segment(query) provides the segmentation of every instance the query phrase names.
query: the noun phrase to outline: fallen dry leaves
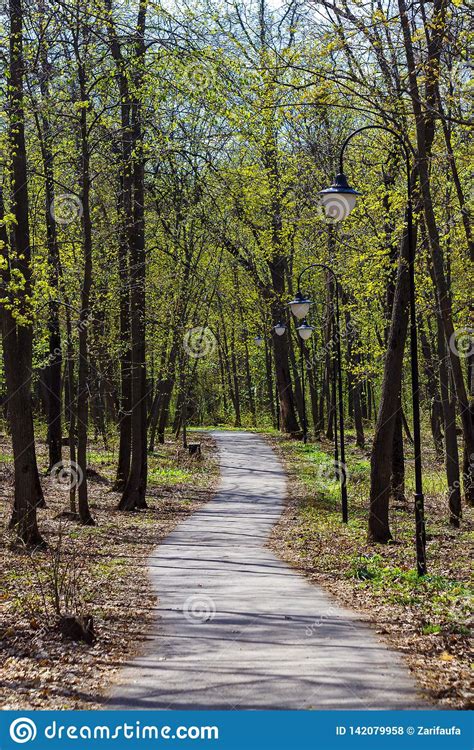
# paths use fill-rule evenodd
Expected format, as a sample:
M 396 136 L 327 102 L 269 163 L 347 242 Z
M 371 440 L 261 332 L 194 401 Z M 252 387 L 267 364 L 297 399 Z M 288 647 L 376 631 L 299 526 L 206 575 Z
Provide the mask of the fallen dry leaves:
M 147 575 L 146 561 L 153 548 L 181 521 L 211 497 L 218 477 L 213 440 L 207 435 L 200 435 L 199 439 L 203 447 L 203 459 L 192 459 L 171 442 L 159 447 L 158 455 L 150 458 L 150 482 L 147 497 L 149 509 L 138 513 L 121 513 L 115 509 L 120 495 L 110 491 L 116 459 L 96 446 L 90 457 L 92 471 L 89 480 L 90 505 L 98 526 L 90 528 L 57 517 L 67 506 L 68 494 L 50 476 L 42 479 L 48 508 L 39 511 L 40 531 L 53 546 L 60 530 L 84 567 L 80 570 L 82 592 L 86 608 L 93 616 L 97 639 L 92 646 L 64 639 L 57 631 L 54 618 L 38 605 L 38 583 L 34 567 L 49 565 L 48 552 L 35 552 L 33 564 L 30 556 L 14 545 L 11 535 L 4 531 L 1 539 L 0 580 L 0 707 L 4 709 L 87 709 L 100 707 L 103 695 L 123 662 L 139 649 L 154 617 L 156 602 Z M 1 464 L 0 526 L 5 529 L 9 520 L 12 492 L 12 465 L 6 461 Z M 1 446 L 3 458 L 9 449 L 6 439 Z M 38 451 L 44 460 L 44 445 Z M 31 610 L 35 601 L 38 611 Z

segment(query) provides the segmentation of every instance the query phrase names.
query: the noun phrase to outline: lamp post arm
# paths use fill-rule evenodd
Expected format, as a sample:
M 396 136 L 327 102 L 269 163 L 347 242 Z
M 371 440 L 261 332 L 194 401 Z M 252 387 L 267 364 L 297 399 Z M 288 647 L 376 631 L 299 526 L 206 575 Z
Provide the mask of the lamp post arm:
M 336 285 L 340 285 L 338 276 L 332 268 L 326 264 L 322 263 L 313 263 L 306 267 L 301 271 L 299 275 L 297 284 L 299 293 L 301 290 L 301 280 L 304 274 L 308 271 L 314 268 L 321 268 L 327 270 L 331 274 L 335 281 Z
M 411 204 L 412 194 L 410 176 L 411 165 L 410 164 L 410 153 L 406 141 L 400 133 L 386 126 L 380 125 L 368 125 L 357 129 L 347 136 L 341 147 L 339 157 L 339 169 L 340 173 L 344 173 L 344 156 L 347 146 L 354 136 L 368 130 L 382 130 L 391 134 L 398 142 L 401 146 L 404 154 L 407 177 L 407 186 L 409 202 Z

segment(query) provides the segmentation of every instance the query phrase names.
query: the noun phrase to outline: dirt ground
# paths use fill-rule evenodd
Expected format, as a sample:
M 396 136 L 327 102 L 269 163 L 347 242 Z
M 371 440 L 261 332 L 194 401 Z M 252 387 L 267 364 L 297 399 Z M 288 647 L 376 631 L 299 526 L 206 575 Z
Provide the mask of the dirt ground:
M 160 446 L 156 454 L 149 457 L 148 510 L 125 514 L 116 510 L 119 494 L 111 491 L 117 458 L 103 447 L 93 446 L 89 456 L 91 469 L 88 484 L 92 513 L 98 525 L 94 527 L 83 527 L 59 516 L 67 508 L 69 489 L 52 477 L 42 476 L 47 507 L 38 513 L 41 532 L 49 544 L 49 550 L 32 554 L 18 547 L 6 529 L 11 510 L 13 470 L 8 439 L 4 436 L 0 443 L 0 555 L 0 708 L 5 709 L 89 709 L 99 707 L 103 695 L 121 664 L 138 649 L 154 616 L 155 604 L 146 571 L 146 561 L 153 548 L 181 521 L 212 496 L 218 477 L 214 443 L 208 435 L 200 435 L 202 458 L 191 458 L 172 441 Z M 61 610 L 92 615 L 96 639 L 92 645 L 67 639 L 58 630 L 54 602 L 55 592 L 59 597 Z M 45 444 L 39 449 L 39 461 L 45 466 Z

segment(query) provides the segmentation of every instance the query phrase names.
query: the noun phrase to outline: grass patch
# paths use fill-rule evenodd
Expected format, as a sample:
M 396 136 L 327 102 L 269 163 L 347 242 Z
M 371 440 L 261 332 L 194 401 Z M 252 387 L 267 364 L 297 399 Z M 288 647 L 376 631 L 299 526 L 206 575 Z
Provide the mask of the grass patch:
M 170 485 L 184 483 L 190 479 L 192 475 L 187 471 L 173 467 L 156 467 L 149 470 L 148 477 L 150 484 L 159 485 L 165 484 Z
M 423 465 L 426 509 L 428 575 L 419 579 L 416 573 L 414 536 L 413 479 L 410 446 L 406 446 L 407 454 L 406 505 L 393 503 L 390 508 L 390 524 L 395 543 L 386 545 L 370 545 L 367 540 L 368 506 L 370 486 L 370 463 L 367 455 L 349 442 L 346 453 L 348 485 L 349 523 L 343 525 L 341 517 L 340 487 L 330 470 L 333 465 L 333 446 L 326 441 L 304 445 L 294 441 L 269 437 L 284 462 L 290 479 L 288 506 L 271 539 L 271 546 L 286 560 L 326 587 L 344 603 L 363 612 L 392 644 L 403 651 L 420 682 L 432 697 L 456 708 L 467 707 L 466 687 L 470 674 L 469 623 L 472 610 L 472 593 L 470 586 L 473 510 L 464 506 L 462 528 L 456 531 L 449 524 L 444 468 L 424 440 Z

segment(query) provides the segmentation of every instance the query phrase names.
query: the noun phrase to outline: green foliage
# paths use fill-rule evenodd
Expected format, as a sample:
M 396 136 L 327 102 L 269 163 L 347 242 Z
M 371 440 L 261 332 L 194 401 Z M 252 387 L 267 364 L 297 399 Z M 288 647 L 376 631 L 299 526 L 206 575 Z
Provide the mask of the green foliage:
M 442 628 L 448 632 L 465 634 L 469 632 L 469 616 L 473 603 L 472 591 L 465 583 L 440 575 L 427 575 L 419 578 L 415 569 L 408 570 L 390 565 L 378 554 L 353 556 L 348 576 L 359 580 L 362 586 L 369 586 L 380 596 L 391 602 L 404 606 L 408 605 L 422 607 L 425 618 L 441 619 L 442 624 L 432 622 L 422 627 L 425 634 L 441 632 Z

